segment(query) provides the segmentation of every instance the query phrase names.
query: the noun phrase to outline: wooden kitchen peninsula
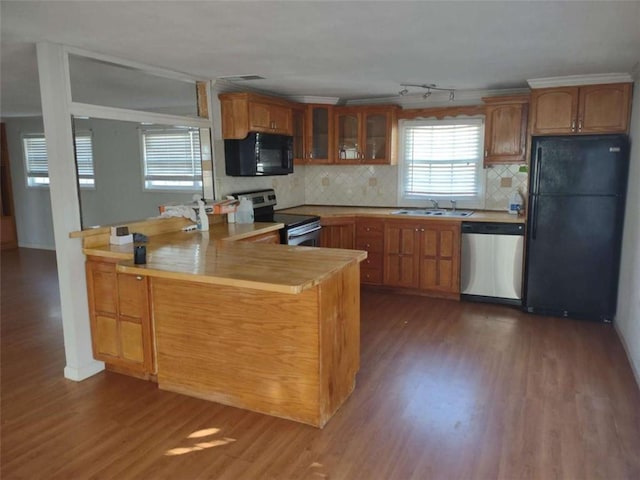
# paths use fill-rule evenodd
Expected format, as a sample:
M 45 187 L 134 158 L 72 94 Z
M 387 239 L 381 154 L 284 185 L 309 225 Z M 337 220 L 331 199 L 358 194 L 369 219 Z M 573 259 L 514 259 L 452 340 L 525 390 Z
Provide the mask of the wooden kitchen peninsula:
M 159 388 L 322 427 L 352 392 L 359 367 L 360 315 L 359 264 L 366 257 L 366 252 L 360 251 L 235 242 L 213 242 L 206 232 L 173 232 L 150 237 L 147 265 L 135 265 L 119 251 L 110 260 L 107 251 L 116 250 L 109 246 L 86 247 L 89 296 L 105 293 L 92 287 L 90 263 L 109 262 L 114 266 L 114 286 L 127 279 L 136 279 L 145 284 L 149 307 L 154 364 Z M 97 299 L 89 298 L 94 338 L 94 318 L 103 315 L 95 306 Z M 107 296 L 130 295 L 132 282 L 123 282 L 126 291 L 106 292 Z

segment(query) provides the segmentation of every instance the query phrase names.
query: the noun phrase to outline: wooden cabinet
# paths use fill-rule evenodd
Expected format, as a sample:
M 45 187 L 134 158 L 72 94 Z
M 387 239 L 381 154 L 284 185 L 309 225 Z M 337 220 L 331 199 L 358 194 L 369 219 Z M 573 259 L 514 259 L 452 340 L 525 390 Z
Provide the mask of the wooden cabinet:
M 304 107 L 294 107 L 292 110 L 292 120 L 293 142 L 293 148 L 294 164 L 302 164 L 306 163 L 305 146 L 306 148 L 305 133 L 306 135 L 305 126 L 306 126 L 305 111 Z
M 575 87 L 533 89 L 531 96 L 531 123 L 533 135 L 595 134 L 600 133 L 627 133 L 629 122 L 632 87 L 632 83 L 618 83 Z
M 94 358 L 105 362 L 119 371 L 144 378 L 156 373 L 153 347 L 152 328 L 149 310 L 148 279 L 142 276 L 116 273 L 116 262 L 88 260 L 86 264 L 88 295 Z
M 329 105 L 315 104 L 306 104 L 305 129 L 305 162 L 309 164 L 322 164 L 331 163 L 335 157 L 332 155 L 333 137 L 333 106 Z
M 390 286 L 417 289 L 437 295 L 455 298 L 459 297 L 460 239 L 460 226 L 458 222 L 402 221 L 386 220 L 385 224 L 384 237 L 384 284 Z
M 384 106 L 382 107 L 336 107 L 334 120 L 335 130 L 335 142 L 334 147 L 337 156 L 335 162 L 339 164 L 395 164 L 396 120 L 396 106 Z
M 280 244 L 280 236 L 278 231 L 272 231 L 274 232 L 269 232 L 256 235 L 243 239 L 238 241 L 257 243 L 276 244 Z
M 322 227 L 320 239 L 320 247 L 333 248 L 354 249 L 355 243 L 355 221 L 354 217 L 321 217 L 321 223 Z
M 485 146 L 484 165 L 502 164 L 525 163 L 527 158 L 526 154 L 528 109 L 529 95 L 517 95 L 519 96 L 491 97 L 482 98 L 486 104 L 485 111 L 486 118 L 485 123 Z
M 368 252 L 368 257 L 360 265 L 360 276 L 362 284 L 369 284 L 378 285 L 383 283 L 383 266 L 384 244 L 384 224 L 382 220 L 378 219 L 359 218 L 356 220 L 355 247 L 358 250 L 364 250 Z
M 222 134 L 224 139 L 241 139 L 246 137 L 249 132 L 257 132 L 293 135 L 292 111 L 294 104 L 278 98 L 250 93 L 230 93 L 219 95 L 221 105 L 222 127 Z

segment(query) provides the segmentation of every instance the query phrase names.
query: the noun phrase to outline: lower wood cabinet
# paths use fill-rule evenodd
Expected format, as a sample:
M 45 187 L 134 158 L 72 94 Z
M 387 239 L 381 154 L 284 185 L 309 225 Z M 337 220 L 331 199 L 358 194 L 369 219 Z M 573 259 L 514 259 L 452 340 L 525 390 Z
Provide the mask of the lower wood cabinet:
M 355 246 L 356 250 L 364 250 L 368 252 L 368 257 L 360 265 L 360 271 L 361 283 L 366 284 L 379 285 L 383 283 L 383 265 L 384 243 L 384 223 L 382 220 L 363 218 L 356 219 Z
M 326 248 L 332 248 L 355 249 L 355 217 L 321 217 L 321 223 L 322 227 L 320 241 L 320 246 Z
M 145 378 L 156 373 L 149 303 L 149 290 L 148 279 L 144 276 L 116 273 L 116 263 L 105 260 L 88 259 L 86 265 L 88 295 L 94 358 L 105 362 L 109 366 L 118 371 Z
M 280 244 L 280 236 L 278 231 L 272 231 L 274 232 L 269 232 L 252 236 L 244 239 L 238 241 L 257 243 Z
M 386 220 L 384 230 L 384 285 L 395 287 L 410 288 L 448 297 L 458 297 L 460 290 L 460 278 L 459 274 L 460 262 L 460 226 L 457 222 L 411 221 L 400 221 Z

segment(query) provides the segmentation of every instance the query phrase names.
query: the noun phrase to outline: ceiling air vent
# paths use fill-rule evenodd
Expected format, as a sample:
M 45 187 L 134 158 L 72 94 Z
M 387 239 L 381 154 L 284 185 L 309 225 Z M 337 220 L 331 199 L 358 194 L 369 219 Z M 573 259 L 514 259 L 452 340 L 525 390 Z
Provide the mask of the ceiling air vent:
M 218 78 L 233 82 L 238 81 L 262 80 L 266 78 L 259 75 L 237 75 L 235 76 L 227 76 L 220 77 Z

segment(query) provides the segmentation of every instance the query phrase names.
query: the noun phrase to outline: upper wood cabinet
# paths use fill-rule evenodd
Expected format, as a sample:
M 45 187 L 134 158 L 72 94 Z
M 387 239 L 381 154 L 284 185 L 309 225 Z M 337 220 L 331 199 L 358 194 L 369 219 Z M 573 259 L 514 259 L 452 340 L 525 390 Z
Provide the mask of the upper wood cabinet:
M 335 164 L 394 164 L 396 156 L 396 125 L 397 121 L 396 114 L 398 108 L 394 106 L 383 106 L 379 107 L 339 107 L 335 109 L 334 124 L 335 128 L 334 147 L 336 154 Z
M 222 125 L 222 135 L 224 139 L 244 139 L 249 132 L 257 132 L 293 135 L 292 109 L 294 105 L 290 102 L 281 99 L 250 93 L 228 93 L 219 95 L 221 105 Z
M 531 134 L 536 135 L 593 134 L 600 133 L 627 133 L 629 124 L 632 84 L 628 83 L 618 83 L 575 87 L 533 89 L 531 96 Z
M 526 162 L 526 150 L 529 95 L 520 95 L 516 96 L 494 97 L 486 97 L 482 99 L 486 103 L 485 112 L 486 116 L 485 125 L 485 146 L 484 165 L 522 163 Z
M 314 164 L 322 164 L 331 163 L 334 157 L 331 151 L 333 140 L 333 106 L 320 104 L 307 104 L 305 107 L 306 111 L 305 120 L 305 163 Z
M 302 107 L 294 107 L 292 110 L 292 120 L 293 142 L 293 148 L 294 164 L 305 164 L 305 149 L 306 145 L 305 138 L 305 128 L 306 124 L 305 115 L 305 109 Z

